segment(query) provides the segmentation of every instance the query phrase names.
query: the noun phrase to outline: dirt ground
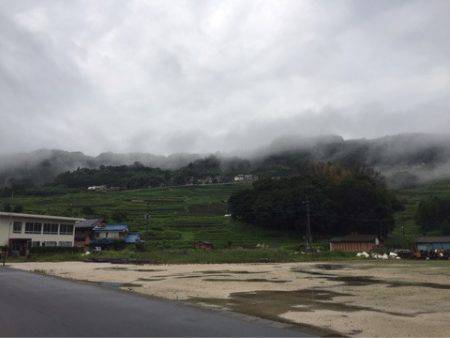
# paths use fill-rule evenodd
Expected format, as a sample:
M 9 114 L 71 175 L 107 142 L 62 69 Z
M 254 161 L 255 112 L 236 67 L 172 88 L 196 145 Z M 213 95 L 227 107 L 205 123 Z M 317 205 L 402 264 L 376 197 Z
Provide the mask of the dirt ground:
M 192 302 L 206 306 L 218 307 L 259 317 L 328 330 L 332 333 L 355 336 L 415 336 L 450 336 L 450 262 L 424 261 L 368 261 L 366 262 L 320 263 L 171 265 L 117 265 L 106 263 L 65 262 L 61 263 L 24 263 L 10 264 L 15 268 L 117 287 L 149 295 Z

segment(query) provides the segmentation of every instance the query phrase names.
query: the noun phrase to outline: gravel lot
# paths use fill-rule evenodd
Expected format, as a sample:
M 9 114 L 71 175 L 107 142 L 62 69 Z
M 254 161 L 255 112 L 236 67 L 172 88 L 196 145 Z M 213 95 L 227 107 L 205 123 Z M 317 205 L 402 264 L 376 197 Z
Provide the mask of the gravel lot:
M 206 306 L 218 307 L 264 318 L 320 328 L 345 335 L 364 336 L 450 336 L 450 262 L 382 261 L 323 263 L 254 264 L 184 265 L 117 265 L 106 263 L 65 262 L 59 263 L 24 263 L 10 264 L 15 268 L 78 280 L 94 282 L 154 296 L 172 299 L 184 300 Z

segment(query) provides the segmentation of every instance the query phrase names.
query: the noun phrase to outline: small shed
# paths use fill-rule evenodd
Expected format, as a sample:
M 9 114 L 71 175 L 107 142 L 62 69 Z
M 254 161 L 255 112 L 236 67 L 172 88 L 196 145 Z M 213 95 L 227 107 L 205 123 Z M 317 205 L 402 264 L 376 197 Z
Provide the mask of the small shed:
M 426 236 L 424 237 L 420 237 L 414 240 L 414 246 L 416 250 L 417 251 L 427 252 L 431 251 L 438 250 L 450 251 L 450 236 Z
M 200 241 L 196 243 L 195 246 L 196 249 L 211 250 L 214 248 L 213 244 L 210 242 Z
M 367 252 L 381 246 L 380 240 L 378 236 L 374 235 L 366 235 L 352 234 L 345 236 L 332 238 L 330 241 L 330 251 L 353 252 L 360 252 L 364 251 Z

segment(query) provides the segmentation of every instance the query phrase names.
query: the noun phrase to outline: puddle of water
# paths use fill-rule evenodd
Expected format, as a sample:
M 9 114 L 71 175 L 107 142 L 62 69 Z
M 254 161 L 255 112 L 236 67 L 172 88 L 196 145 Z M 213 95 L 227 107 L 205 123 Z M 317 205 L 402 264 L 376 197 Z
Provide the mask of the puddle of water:
M 205 281 L 224 282 L 253 282 L 280 283 L 284 283 L 291 282 L 288 280 L 273 280 L 258 278 L 243 279 L 223 278 L 206 278 L 202 280 Z
M 132 283 L 111 282 L 110 282 L 97 282 L 95 283 L 101 286 L 116 288 L 120 288 L 125 287 L 129 288 L 136 287 L 142 287 L 142 284 Z
M 341 276 L 333 275 L 315 271 L 311 271 L 298 269 L 293 269 L 292 271 L 298 272 L 315 276 L 310 278 L 320 278 L 325 279 L 329 281 L 341 282 L 348 286 L 359 286 L 378 285 L 382 284 L 388 287 L 421 287 L 437 289 L 450 290 L 450 284 L 442 284 L 427 282 L 421 282 L 390 280 L 385 280 L 379 279 L 369 276 Z
M 338 332 L 316 326 L 301 324 L 278 316 L 289 311 L 299 311 L 298 305 L 302 303 L 302 308 L 309 309 L 314 300 L 319 301 L 324 301 L 331 300 L 334 296 L 346 295 L 330 291 L 314 290 L 298 290 L 296 291 L 259 291 L 232 293 L 227 299 L 219 298 L 191 298 L 190 301 L 199 304 L 205 304 L 228 309 L 232 311 L 275 321 L 293 324 L 303 328 L 312 329 L 314 336 L 321 336 L 338 337 L 342 336 Z
M 337 270 L 346 269 L 350 267 L 348 265 L 338 264 L 316 264 L 315 267 L 319 269 L 330 270 Z
M 95 268 L 95 270 L 112 271 L 110 270 L 115 271 L 126 271 L 130 270 L 126 267 L 118 267 L 112 266 L 114 267 L 101 267 Z
M 197 278 L 201 278 L 206 277 L 203 275 L 187 275 L 183 276 L 178 276 L 174 278 L 181 279 Z M 211 276 L 218 277 L 227 277 L 231 275 L 227 274 L 210 274 L 212 275 L 208 275 L 208 277 L 213 277 Z
M 161 269 L 130 269 L 131 271 L 142 272 L 162 272 L 167 270 Z
M 257 274 L 268 273 L 268 271 L 257 271 L 255 272 L 243 270 L 205 270 L 201 271 L 194 271 L 194 273 L 213 274 L 221 273 L 234 274 Z
M 222 306 L 230 309 L 239 312 L 266 318 L 280 320 L 278 316 L 289 311 L 304 312 L 310 312 L 320 310 L 327 310 L 339 312 L 348 312 L 369 311 L 388 314 L 405 317 L 412 317 L 416 314 L 406 314 L 397 312 L 385 311 L 379 309 L 366 306 L 356 305 L 333 301 L 336 297 L 351 296 L 351 294 L 319 289 L 301 289 L 303 290 L 285 291 L 276 291 L 266 290 L 247 292 L 231 293 L 228 299 L 202 298 L 193 298 L 191 301 Z
M 136 280 L 141 281 L 156 281 L 167 280 L 164 278 L 139 278 Z

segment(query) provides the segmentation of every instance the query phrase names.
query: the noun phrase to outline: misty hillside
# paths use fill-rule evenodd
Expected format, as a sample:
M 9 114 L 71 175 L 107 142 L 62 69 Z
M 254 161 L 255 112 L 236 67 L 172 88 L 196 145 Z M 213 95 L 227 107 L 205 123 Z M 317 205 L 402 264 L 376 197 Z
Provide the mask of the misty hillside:
M 426 180 L 444 176 L 448 176 L 450 165 L 450 136 L 422 134 L 403 134 L 375 139 L 360 139 L 346 140 L 338 136 L 326 136 L 305 138 L 301 137 L 287 137 L 275 140 L 268 146 L 251 153 L 239 156 L 249 160 L 255 168 L 263 163 L 266 168 L 268 163 L 274 163 L 279 166 L 286 160 L 286 156 L 295 155 L 296 159 L 302 158 L 306 160 L 329 161 L 349 165 L 356 163 L 362 163 L 380 170 L 384 174 L 389 177 L 398 177 L 407 174 L 415 175 L 419 180 Z M 145 166 L 172 170 L 181 168 L 196 160 L 208 156 L 196 154 L 174 154 L 166 156 L 142 153 L 103 153 L 95 157 L 86 155 L 80 152 L 70 152 L 59 150 L 38 150 L 33 152 L 8 155 L 0 155 L 0 185 L 7 185 L 12 179 L 19 180 L 28 180 L 35 184 L 42 184 L 53 181 L 58 174 L 80 168 L 97 168 L 103 165 L 107 166 L 128 165 L 139 162 Z M 224 165 L 233 161 L 237 157 L 218 155 Z
M 139 153 L 130 153 L 126 154 L 107 152 L 109 153 L 103 153 L 95 157 L 86 155 L 81 152 L 71 152 L 60 150 L 51 150 L 45 149 L 31 152 L 5 155 L 0 155 L 0 186 L 6 185 L 11 179 L 20 180 L 29 180 L 35 184 L 42 184 L 50 182 L 60 173 L 74 170 L 78 168 L 97 168 L 103 165 L 107 166 L 128 165 L 139 162 L 146 166 L 157 167 L 165 169 L 177 169 L 201 157 L 200 155 L 192 154 L 174 154 L 167 156 L 160 156 L 151 154 Z

